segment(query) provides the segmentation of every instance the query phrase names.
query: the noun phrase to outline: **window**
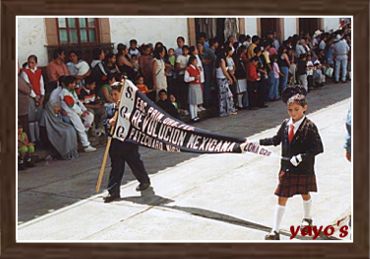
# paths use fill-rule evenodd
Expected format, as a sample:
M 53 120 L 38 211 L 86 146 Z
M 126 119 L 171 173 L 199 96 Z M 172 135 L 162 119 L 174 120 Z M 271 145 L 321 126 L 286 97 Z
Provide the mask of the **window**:
M 63 45 L 68 44 L 80 44 L 99 43 L 98 30 L 98 19 L 94 18 L 56 18 L 57 27 L 59 44 Z

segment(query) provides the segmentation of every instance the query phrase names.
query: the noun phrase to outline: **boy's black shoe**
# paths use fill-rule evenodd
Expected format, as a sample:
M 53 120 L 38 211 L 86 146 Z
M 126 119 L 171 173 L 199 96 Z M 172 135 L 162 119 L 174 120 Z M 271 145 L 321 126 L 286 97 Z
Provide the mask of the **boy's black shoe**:
M 149 188 L 151 184 L 149 183 L 141 183 L 136 187 L 136 191 L 143 191 Z
M 109 194 L 109 195 L 103 198 L 104 202 L 105 203 L 109 203 L 114 201 L 119 200 L 121 199 L 120 195 L 113 195 Z
M 273 232 L 268 234 L 265 236 L 265 240 L 280 240 L 280 234 L 278 232 L 274 231 Z
M 313 221 L 312 219 L 304 218 L 303 217 L 301 225 L 301 229 L 302 229 L 307 226 L 313 226 Z

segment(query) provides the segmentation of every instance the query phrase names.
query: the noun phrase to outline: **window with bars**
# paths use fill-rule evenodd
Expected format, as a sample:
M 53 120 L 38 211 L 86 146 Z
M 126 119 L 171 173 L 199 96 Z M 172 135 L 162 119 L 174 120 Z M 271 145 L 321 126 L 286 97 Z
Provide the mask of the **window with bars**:
M 94 18 L 57 18 L 56 20 L 58 32 L 58 36 L 59 44 L 63 45 L 74 44 L 80 44 L 99 43 L 98 30 L 98 19 Z

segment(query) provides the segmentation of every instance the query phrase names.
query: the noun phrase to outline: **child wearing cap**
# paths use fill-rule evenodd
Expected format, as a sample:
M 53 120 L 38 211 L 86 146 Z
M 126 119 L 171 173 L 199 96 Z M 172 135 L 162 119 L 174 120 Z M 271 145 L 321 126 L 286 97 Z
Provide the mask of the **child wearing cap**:
M 289 160 L 282 159 L 279 174 L 279 183 L 274 194 L 278 196 L 278 202 L 276 206 L 273 221 L 273 226 L 271 232 L 265 236 L 265 240 L 280 240 L 279 232 L 280 226 L 285 210 L 286 204 L 289 198 L 295 195 L 301 195 L 303 200 L 303 211 L 302 228 L 306 226 L 312 226 L 313 221 L 311 212 L 312 202 L 310 192 L 317 192 L 317 186 L 314 168 L 315 160 L 315 156 L 323 152 L 323 145 L 317 128 L 315 124 L 304 115 L 307 110 L 307 104 L 305 96 L 306 91 L 299 87 L 294 88 L 288 88 L 283 94 L 283 99 L 287 104 L 289 119 L 284 120 L 276 135 L 271 138 L 262 139 L 259 141 L 260 145 L 272 145 L 276 146 L 281 144 L 282 148 L 282 156 L 290 158 Z

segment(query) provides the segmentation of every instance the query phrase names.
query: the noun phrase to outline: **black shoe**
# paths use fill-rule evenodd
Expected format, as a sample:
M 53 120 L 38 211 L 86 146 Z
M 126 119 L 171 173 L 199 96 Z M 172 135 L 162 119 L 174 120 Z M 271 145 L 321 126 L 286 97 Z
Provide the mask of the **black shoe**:
M 197 122 L 201 119 L 198 117 L 193 118 L 195 119 L 191 119 L 192 122 Z
M 149 183 L 141 183 L 136 187 L 136 191 L 143 191 L 149 188 L 151 184 Z
M 265 240 L 280 240 L 280 234 L 278 232 L 274 231 L 273 232 L 268 234 L 265 236 Z
M 34 167 L 35 166 L 33 161 L 31 157 L 29 157 L 26 159 L 25 166 L 28 167 Z
M 303 217 L 301 225 L 301 229 L 302 229 L 307 226 L 311 226 L 312 228 L 313 224 L 313 220 L 312 219 L 304 218 Z
M 18 164 L 18 169 L 19 171 L 23 170 L 27 169 L 26 168 L 25 164 L 23 160 L 20 160 Z
M 104 203 L 108 203 L 118 200 L 120 200 L 120 195 L 113 195 L 109 194 L 109 195 L 103 198 L 104 202 Z

